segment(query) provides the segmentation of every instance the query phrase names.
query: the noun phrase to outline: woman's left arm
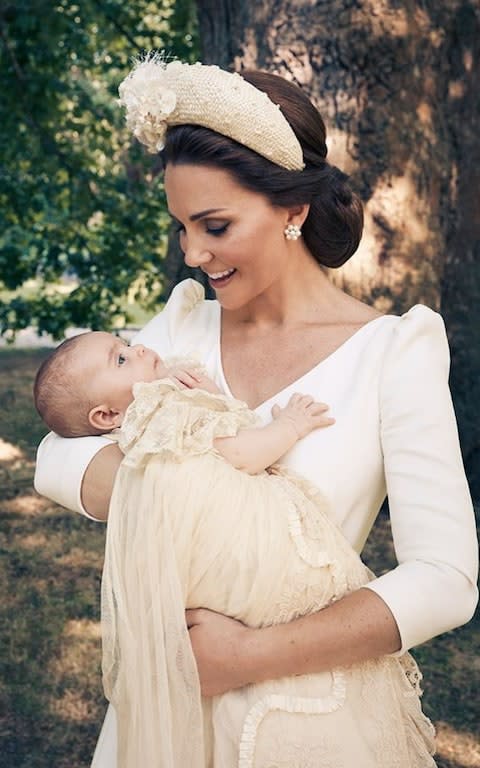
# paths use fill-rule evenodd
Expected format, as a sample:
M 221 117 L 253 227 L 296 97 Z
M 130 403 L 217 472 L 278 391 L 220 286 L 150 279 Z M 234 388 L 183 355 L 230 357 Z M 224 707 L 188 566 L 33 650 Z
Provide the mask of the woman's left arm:
M 380 388 L 381 420 L 380 426 L 392 531 L 398 567 L 368 585 L 389 605 L 397 621 L 402 639 L 402 650 L 406 650 L 465 623 L 471 618 L 477 603 L 478 549 L 474 511 L 462 460 L 454 411 L 448 383 L 450 359 L 447 339 L 442 317 L 426 307 L 416 306 L 397 322 L 384 364 Z
M 203 609 L 187 610 L 187 619 L 191 641 L 198 668 L 203 696 L 214 696 L 235 688 L 269 679 L 319 672 L 339 666 L 348 665 L 398 651 L 401 644 L 398 628 L 394 617 L 382 598 L 370 590 L 362 589 L 348 595 L 320 612 L 302 617 L 291 622 L 254 630 L 228 617 Z
M 189 611 L 187 618 L 204 694 L 213 695 L 249 683 L 282 676 L 315 672 L 405 650 L 470 620 L 477 602 L 476 580 L 478 564 L 474 515 L 460 453 L 456 423 L 448 387 L 449 354 L 443 323 L 440 317 L 424 307 L 416 307 L 398 321 L 385 359 L 380 386 L 381 435 L 395 549 L 399 565 L 393 570 L 321 611 L 283 625 L 253 630 L 222 616 L 201 610 Z

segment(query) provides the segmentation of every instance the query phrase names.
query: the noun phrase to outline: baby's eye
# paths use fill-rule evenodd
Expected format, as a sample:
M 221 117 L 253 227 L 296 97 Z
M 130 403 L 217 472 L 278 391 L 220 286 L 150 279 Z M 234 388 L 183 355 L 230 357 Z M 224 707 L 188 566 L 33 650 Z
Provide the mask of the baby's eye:
M 126 356 L 122 353 L 121 352 L 118 356 L 118 358 L 117 362 L 119 366 L 123 365 L 126 361 Z

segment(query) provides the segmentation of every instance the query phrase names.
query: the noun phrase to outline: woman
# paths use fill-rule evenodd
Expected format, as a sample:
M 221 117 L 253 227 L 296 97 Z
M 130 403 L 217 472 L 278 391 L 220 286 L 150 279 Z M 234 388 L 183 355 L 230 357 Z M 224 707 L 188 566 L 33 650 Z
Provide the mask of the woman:
M 387 490 L 398 567 L 321 611 L 285 624 L 255 630 L 201 608 L 188 612 L 190 635 L 205 696 L 214 696 L 249 683 L 326 670 L 400 652 L 469 620 L 476 603 L 476 551 L 473 512 L 463 469 L 448 385 L 448 350 L 442 319 L 426 307 L 416 306 L 402 317 L 384 316 L 331 285 L 322 267 L 340 267 L 356 250 L 362 231 L 362 210 L 344 175 L 326 162 L 325 130 L 320 115 L 299 89 L 277 77 L 257 72 L 239 77 L 211 67 L 173 63 L 165 67 L 153 59 L 122 85 L 121 94 L 133 132 L 153 151 L 163 149 L 166 189 L 170 211 L 177 222 L 186 263 L 207 272 L 218 301 L 205 303 L 186 283 L 178 286 L 167 308 L 138 335 L 138 340 L 162 354 L 196 354 L 225 392 L 245 401 L 266 420 L 273 400 L 284 403 L 295 388 L 330 403 L 336 426 L 308 436 L 285 457 L 285 464 L 322 486 L 339 527 L 360 553 Z M 105 519 L 120 452 L 100 438 L 65 441 L 50 434 L 39 449 L 36 485 L 38 491 L 97 519 Z M 110 724 L 99 753 L 101 766 L 111 751 Z M 61 460 L 64 472 L 59 479 L 55 468 Z

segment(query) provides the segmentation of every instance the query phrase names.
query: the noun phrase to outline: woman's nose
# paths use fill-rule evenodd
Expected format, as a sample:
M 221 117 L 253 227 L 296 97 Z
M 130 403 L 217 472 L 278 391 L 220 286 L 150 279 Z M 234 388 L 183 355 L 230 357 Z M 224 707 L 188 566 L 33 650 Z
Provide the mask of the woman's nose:
M 184 261 L 187 266 L 192 267 L 200 267 L 203 265 L 208 263 L 212 258 L 211 252 L 207 249 L 199 245 L 193 244 L 184 246 Z

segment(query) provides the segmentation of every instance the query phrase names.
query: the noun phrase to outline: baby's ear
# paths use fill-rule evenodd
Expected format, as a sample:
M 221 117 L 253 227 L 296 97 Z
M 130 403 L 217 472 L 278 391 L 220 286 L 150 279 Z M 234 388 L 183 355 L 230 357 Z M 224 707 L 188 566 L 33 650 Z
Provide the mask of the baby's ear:
M 124 416 L 123 412 L 110 408 L 107 404 L 102 404 L 91 409 L 88 415 L 88 420 L 92 427 L 102 432 L 106 432 L 120 426 Z

